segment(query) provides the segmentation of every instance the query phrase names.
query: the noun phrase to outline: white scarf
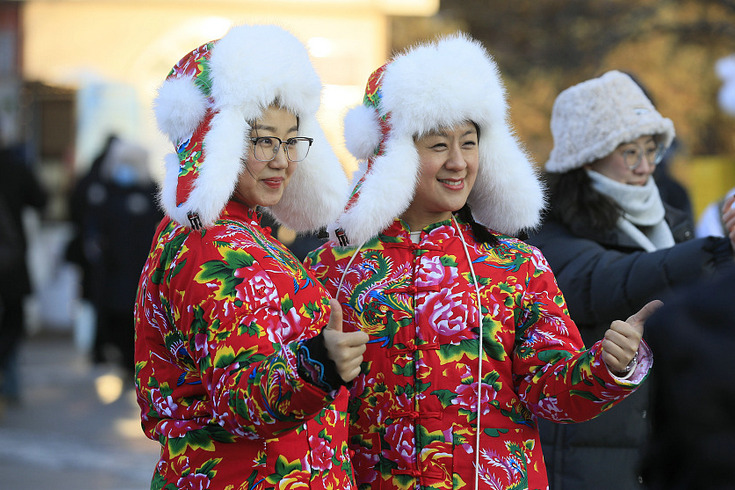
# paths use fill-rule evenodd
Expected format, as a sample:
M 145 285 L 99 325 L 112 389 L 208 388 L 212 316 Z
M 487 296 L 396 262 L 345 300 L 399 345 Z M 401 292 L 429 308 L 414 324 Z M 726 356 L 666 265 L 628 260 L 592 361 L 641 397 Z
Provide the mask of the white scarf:
M 644 186 L 636 186 L 620 183 L 592 170 L 585 170 L 592 181 L 592 187 L 599 192 L 613 199 L 622 210 L 623 214 L 617 222 L 617 227 L 648 252 L 671 247 L 676 244 L 668 224 L 664 221 L 665 211 L 658 189 L 652 177 Z

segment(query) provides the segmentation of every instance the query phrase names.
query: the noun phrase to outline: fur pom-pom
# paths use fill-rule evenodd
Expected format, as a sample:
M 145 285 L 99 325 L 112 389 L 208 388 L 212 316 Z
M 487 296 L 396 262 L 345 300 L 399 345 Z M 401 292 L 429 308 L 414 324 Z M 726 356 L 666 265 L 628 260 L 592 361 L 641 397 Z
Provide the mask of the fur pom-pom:
M 344 135 L 346 148 L 353 156 L 359 160 L 364 160 L 373 155 L 380 142 L 382 137 L 380 125 L 378 120 L 379 116 L 375 109 L 363 105 L 359 105 L 350 109 L 346 114 L 344 120 Z
M 154 112 L 158 126 L 171 140 L 174 144 L 181 139 L 188 136 L 195 130 L 206 113 L 208 106 L 207 98 L 195 84 L 192 78 L 169 78 L 162 84 L 154 101 Z

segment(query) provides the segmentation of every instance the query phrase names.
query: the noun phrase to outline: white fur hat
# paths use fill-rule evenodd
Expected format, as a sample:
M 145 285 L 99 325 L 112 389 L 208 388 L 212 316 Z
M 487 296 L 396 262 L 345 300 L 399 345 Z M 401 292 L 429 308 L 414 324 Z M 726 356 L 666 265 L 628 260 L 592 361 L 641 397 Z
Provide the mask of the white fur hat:
M 418 152 L 413 139 L 439 127 L 453 126 L 470 120 L 480 128 L 478 177 L 468 199 L 476 221 L 499 232 L 512 234 L 537 225 L 545 200 L 536 169 L 509 127 L 505 91 L 495 62 L 480 43 L 463 34 L 459 33 L 407 50 L 374 72 L 368 81 L 363 104 L 351 109 L 345 117 L 345 137 L 347 149 L 362 163 L 355 188 L 344 212 L 330 230 L 331 239 L 341 237 L 354 244 L 360 243 L 378 234 L 407 209 L 413 199 L 420 169 Z
M 203 45 L 188 54 L 176 64 L 158 91 L 154 109 L 158 125 L 174 144 L 175 153 L 166 156 L 166 174 L 160 198 L 166 213 L 178 223 L 197 228 L 210 226 L 218 217 L 233 193 L 242 165 L 241 160 L 248 150 L 249 122 L 259 118 L 267 107 L 275 102 L 299 117 L 299 134 L 315 138 L 310 152 L 294 173 L 279 204 L 267 209 L 279 222 L 296 231 L 314 231 L 336 219 L 348 196 L 349 185 L 342 167 L 328 143 L 316 117 L 322 86 L 303 44 L 289 32 L 273 25 L 243 25 L 232 28 L 223 38 Z
M 657 135 L 660 142 L 668 149 L 675 136 L 674 126 L 671 120 L 660 115 L 641 88 L 630 76 L 618 71 L 609 71 L 600 77 L 588 80 L 566 89 L 559 94 L 554 104 L 550 123 L 554 146 L 545 165 L 547 171 L 553 173 L 563 173 L 577 168 L 611 154 L 620 144 L 632 141 L 644 135 Z

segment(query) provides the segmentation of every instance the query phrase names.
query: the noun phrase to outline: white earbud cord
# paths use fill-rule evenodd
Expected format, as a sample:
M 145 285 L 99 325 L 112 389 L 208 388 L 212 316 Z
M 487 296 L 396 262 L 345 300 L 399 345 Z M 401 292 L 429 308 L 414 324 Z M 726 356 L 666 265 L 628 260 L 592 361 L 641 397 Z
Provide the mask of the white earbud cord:
M 476 441 L 475 446 L 475 489 L 479 489 L 480 448 L 482 396 L 482 378 L 483 342 L 483 322 L 481 304 L 481 300 L 479 286 L 470 255 L 462 232 L 453 214 L 452 219 L 461 240 L 468 263 L 476 294 L 479 331 L 478 348 L 477 399 Z
M 360 251 L 365 245 L 366 241 L 363 241 L 360 246 L 356 248 L 343 272 L 337 289 L 335 293 L 335 299 L 339 300 L 338 299 L 339 294 L 342 288 L 343 283 L 347 273 L 349 270 L 354 260 Z M 346 300 L 349 301 L 349 296 Z

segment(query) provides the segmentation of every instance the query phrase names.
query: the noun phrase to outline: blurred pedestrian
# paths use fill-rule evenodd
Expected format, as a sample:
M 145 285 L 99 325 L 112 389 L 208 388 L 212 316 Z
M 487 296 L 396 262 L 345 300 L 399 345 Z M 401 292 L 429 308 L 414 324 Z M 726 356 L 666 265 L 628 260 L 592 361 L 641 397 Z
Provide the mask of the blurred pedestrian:
M 150 173 L 147 150 L 138 144 L 119 138 L 111 138 L 98 165 L 93 165 L 88 179 L 82 180 L 73 202 L 73 215 L 78 223 L 79 238 L 71 243 L 78 243 L 80 251 L 70 248 L 68 255 L 79 255 L 83 273 L 84 296 L 90 299 L 96 316 L 92 356 L 94 363 L 115 363 L 130 373 L 131 380 L 134 368 L 134 339 L 133 310 L 140 271 L 146 259 L 156 227 L 163 216 L 156 203 L 156 185 Z
M 2 274 L 7 274 L 17 262 L 23 260 L 23 251 L 21 239 L 21 233 L 17 230 L 12 218 L 4 197 L 0 194 L 0 270 Z M 2 299 L 0 296 L 0 309 L 2 309 Z
M 630 395 L 645 377 L 652 360 L 646 345 L 640 342 L 644 320 L 656 306 L 655 302 L 627 320 L 614 322 L 602 340 L 585 349 L 544 256 L 512 235 L 537 223 L 545 199 L 533 166 L 509 127 L 505 91 L 495 63 L 481 44 L 461 33 L 411 48 L 372 73 L 361 105 L 349 111 L 344 122 L 347 147 L 362 162 L 361 173 L 346 211 L 340 216 L 330 242 L 308 255 L 306 263 L 344 308 L 344 330 L 370 334 L 363 370 L 350 388 L 350 444 L 359 488 L 423 489 L 450 488 L 546 488 L 548 484 L 537 429 L 538 417 L 568 423 L 593 418 Z
M 735 488 L 735 467 L 732 462 L 735 451 L 735 379 L 731 371 L 732 354 L 735 350 L 735 329 L 732 324 L 735 317 L 735 268 L 717 277 L 705 279 L 681 289 L 665 301 L 665 306 L 650 318 L 646 327 L 648 340 L 657 354 L 655 376 L 651 379 L 653 395 L 653 429 L 643 468 L 645 478 L 651 490 L 722 490 Z
M 17 350 L 25 334 L 25 321 L 24 298 L 32 292 L 28 265 L 26 257 L 27 241 L 23 219 L 24 209 L 44 210 L 47 200 L 47 195 L 36 176 L 21 156 L 17 147 L 6 147 L 0 150 L 0 167 L 3 173 L 0 182 L 0 198 L 5 209 L 7 232 L 19 241 L 14 246 L 16 259 L 9 263 L 0 276 L 0 300 L 2 304 L 0 311 L 0 397 L 11 403 L 19 403 L 21 399 L 21 383 L 15 362 Z
M 570 314 L 579 328 L 585 343 L 595 342 L 615 317 L 631 315 L 652 299 L 659 298 L 676 287 L 690 283 L 733 264 L 733 245 L 735 239 L 713 237 L 694 239 L 692 225 L 686 214 L 663 203 L 651 174 L 675 136 L 673 122 L 661 116 L 639 87 L 629 76 L 615 70 L 566 89 L 556 99 L 550 120 L 554 146 L 545 167 L 548 173 L 550 204 L 542 228 L 528 239 L 546 256 L 566 299 Z M 584 489 L 638 489 L 644 483 L 637 466 L 650 432 L 650 391 L 647 383 L 613 411 L 584 424 L 565 426 L 541 422 L 540 428 L 551 488 L 555 490 Z
M 272 214 L 279 223 L 298 231 L 316 230 L 336 218 L 347 197 L 347 179 L 315 117 L 320 101 L 321 84 L 304 47 L 294 36 L 275 26 L 245 25 L 232 28 L 222 39 L 202 45 L 179 60 L 160 89 L 155 102 L 158 124 L 173 142 L 176 152 L 166 158 L 166 174 L 161 196 L 166 215 L 159 227 L 140 280 L 136 309 L 136 385 L 145 434 L 163 446 L 150 488 L 206 488 L 211 490 L 277 488 L 348 489 L 354 485 L 347 443 L 347 393 L 342 387 L 358 373 L 367 335 L 341 332 L 341 308 L 306 271 L 298 260 L 260 224 L 260 210 Z
M 73 235 L 67 246 L 65 256 L 67 261 L 78 266 L 81 273 L 81 296 L 86 300 L 91 301 L 93 294 L 102 287 L 96 282 L 97 276 L 92 273 L 92 268 L 99 268 L 100 253 L 97 246 L 98 242 L 97 224 L 92 218 L 95 214 L 88 212 L 103 200 L 104 192 L 102 188 L 101 168 L 114 142 L 119 141 L 118 135 L 110 134 L 106 140 L 101 150 L 94 159 L 86 173 L 76 181 L 69 196 L 69 218 L 73 228 Z

